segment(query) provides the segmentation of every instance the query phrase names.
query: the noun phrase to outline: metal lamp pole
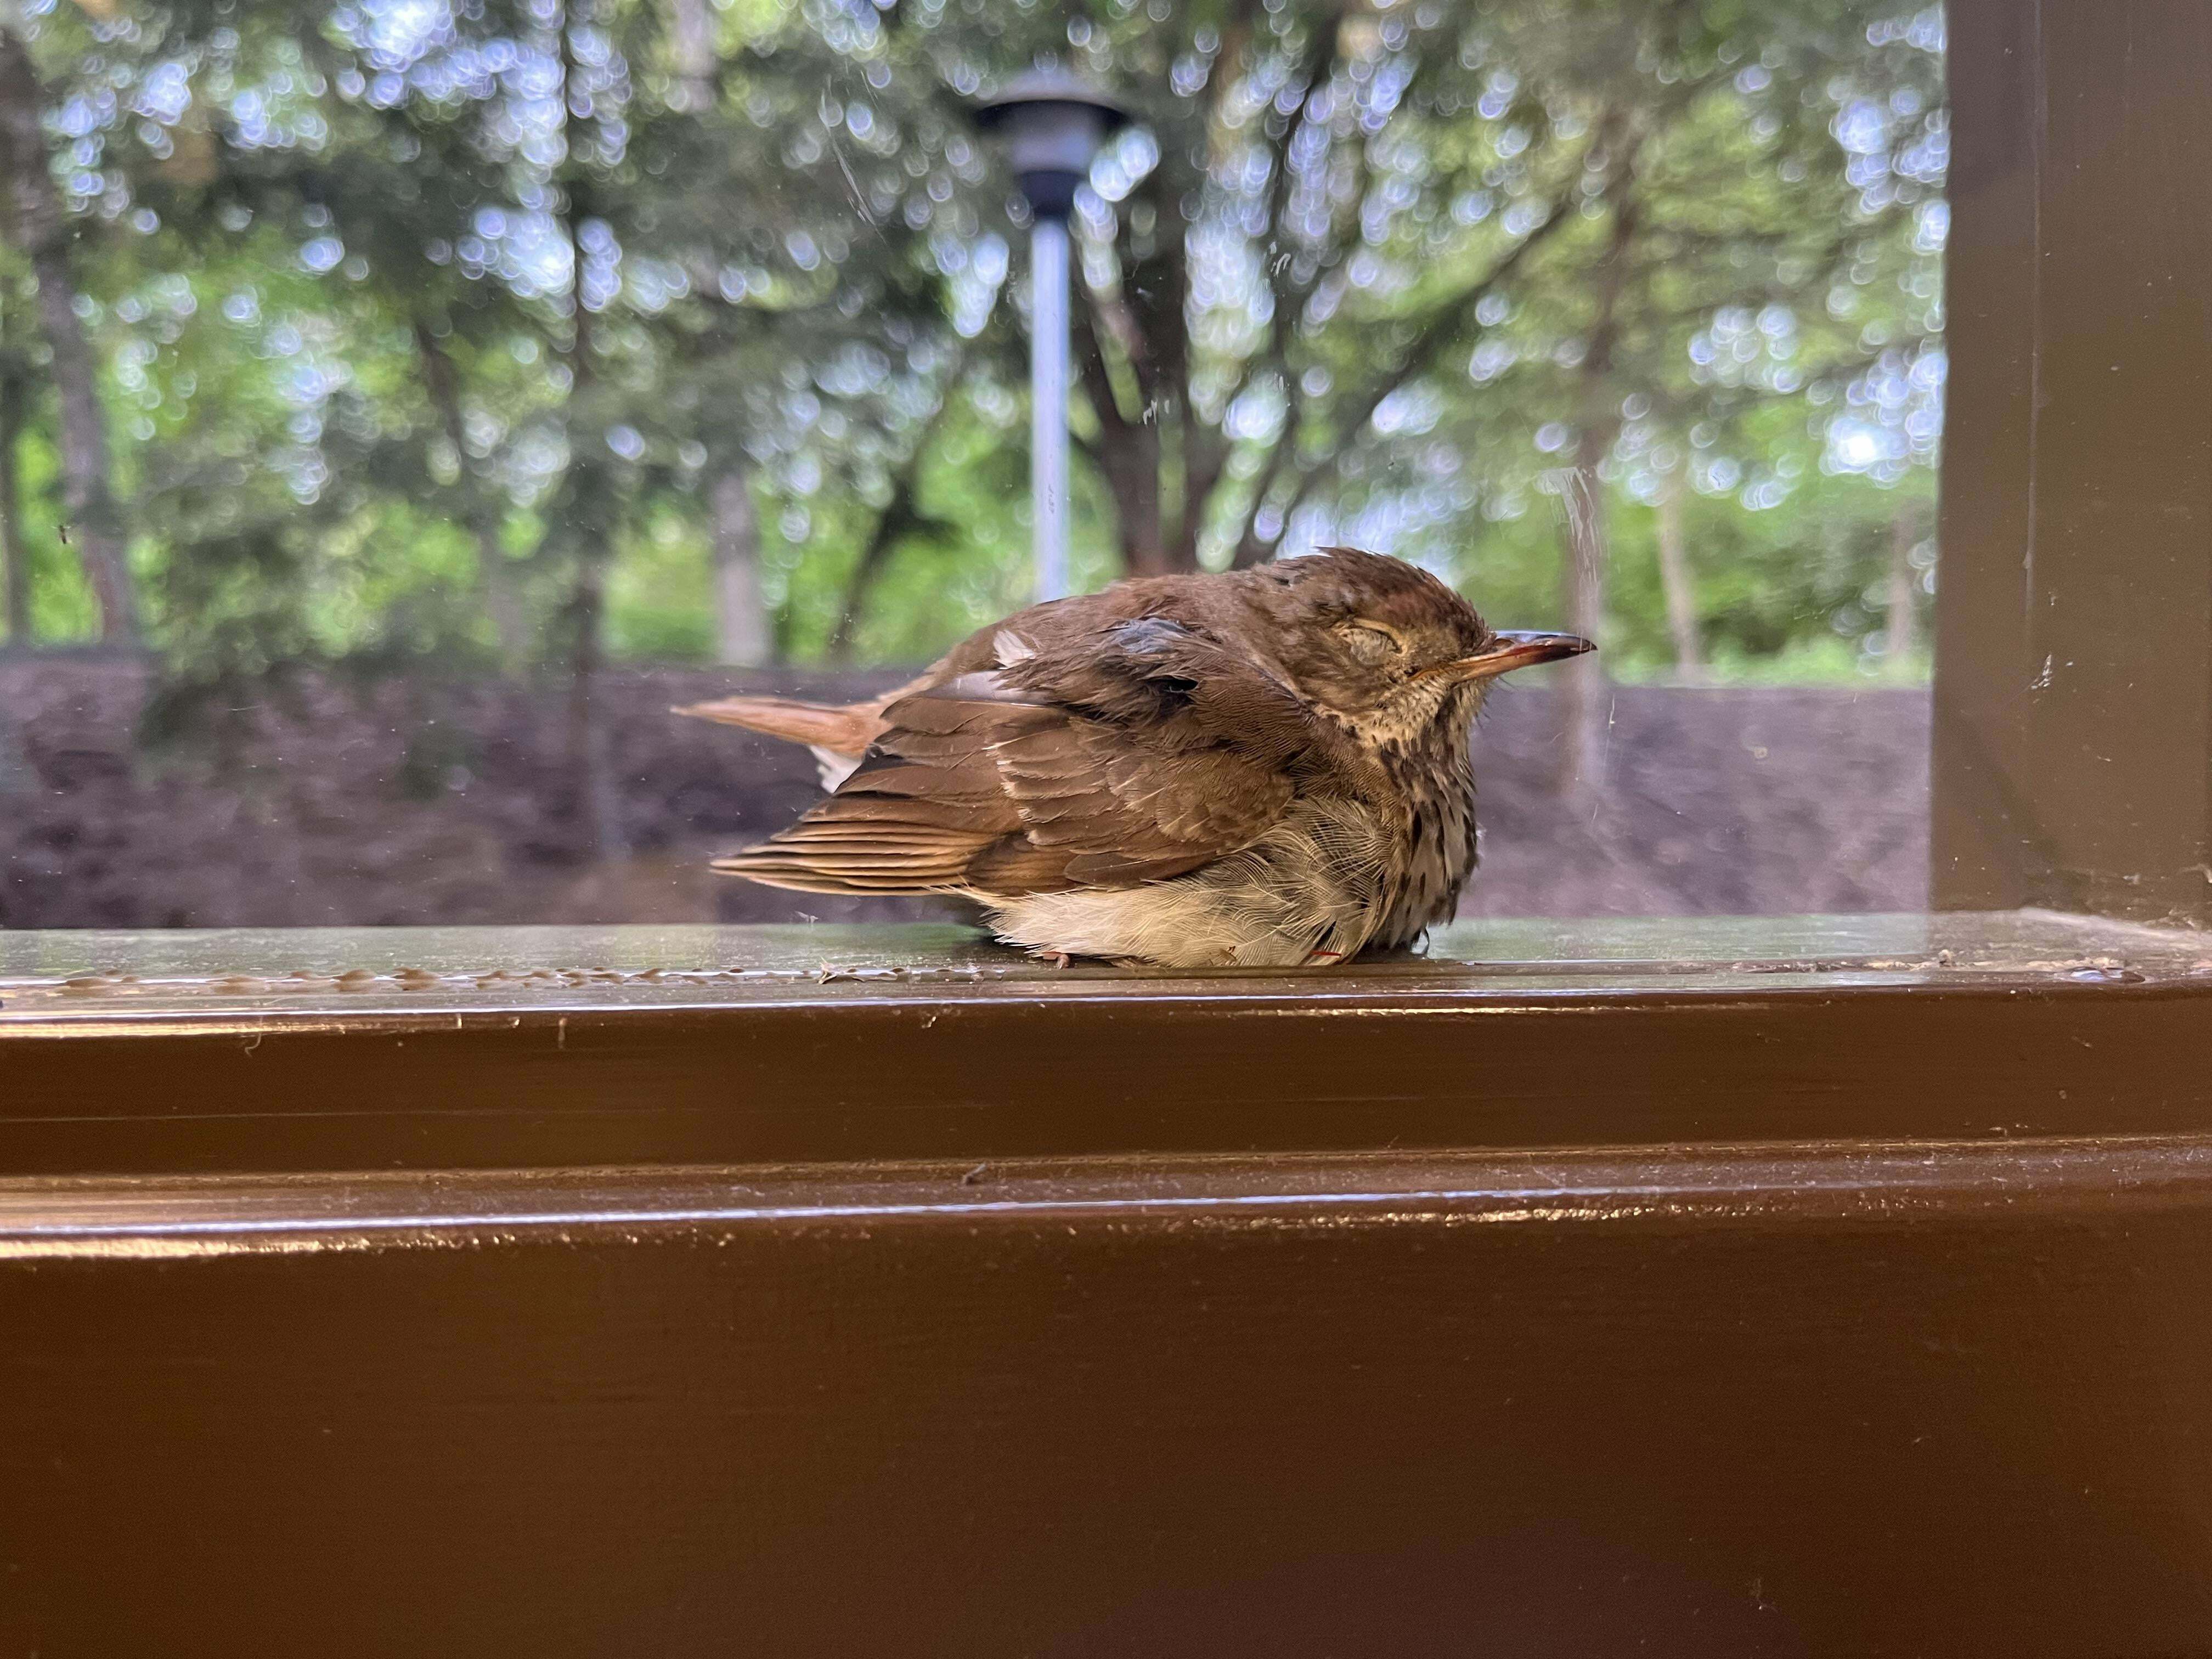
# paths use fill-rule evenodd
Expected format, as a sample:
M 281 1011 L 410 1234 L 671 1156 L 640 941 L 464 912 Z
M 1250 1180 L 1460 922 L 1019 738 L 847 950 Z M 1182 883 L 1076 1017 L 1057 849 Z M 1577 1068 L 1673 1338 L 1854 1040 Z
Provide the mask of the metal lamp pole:
M 1071 252 L 1068 221 L 1075 196 L 1103 140 L 1128 121 L 1126 114 L 1084 82 L 1058 72 L 1042 71 L 1018 77 L 977 112 L 979 125 L 1001 137 L 1031 213 L 1031 476 L 1036 599 L 1064 598 L 1070 591 L 1067 546 L 1069 356 Z
M 1069 593 L 1067 540 L 1070 234 L 1066 219 L 1037 215 L 1031 232 L 1032 388 L 1031 473 L 1035 598 L 1041 600 L 1061 598 Z

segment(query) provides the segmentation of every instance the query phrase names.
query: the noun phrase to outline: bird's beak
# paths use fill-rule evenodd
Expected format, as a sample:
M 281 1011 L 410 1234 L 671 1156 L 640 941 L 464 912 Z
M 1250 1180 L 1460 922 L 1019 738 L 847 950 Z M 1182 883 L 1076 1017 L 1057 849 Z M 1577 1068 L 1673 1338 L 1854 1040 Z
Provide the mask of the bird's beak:
M 1446 665 L 1459 678 L 1474 681 L 1486 680 L 1519 668 L 1580 655 L 1595 649 L 1592 641 L 1571 634 L 1500 630 L 1486 650 Z

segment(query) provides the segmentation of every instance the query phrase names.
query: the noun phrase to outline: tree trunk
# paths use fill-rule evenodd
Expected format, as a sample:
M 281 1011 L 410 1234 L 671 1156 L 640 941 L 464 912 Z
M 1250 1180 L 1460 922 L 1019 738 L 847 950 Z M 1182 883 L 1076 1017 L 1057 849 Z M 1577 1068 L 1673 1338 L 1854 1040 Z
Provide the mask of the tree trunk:
M 1177 530 L 1170 556 L 1174 569 L 1196 572 L 1200 568 L 1200 545 L 1207 524 L 1209 509 L 1226 465 L 1230 446 L 1220 434 L 1207 427 L 1185 395 L 1178 408 L 1181 442 L 1181 501 Z
M 1587 425 L 1578 441 L 1577 464 L 1566 477 L 1564 595 L 1566 629 L 1601 642 L 1607 636 L 1605 611 L 1608 551 L 1601 465 L 1613 441 L 1613 429 Z M 1561 681 L 1563 711 L 1559 784 L 1562 791 L 1596 792 L 1603 787 L 1608 757 L 1606 739 L 1611 717 L 1609 678 L 1595 653 L 1586 654 L 1565 664 Z
M 1620 331 L 1620 304 L 1631 272 L 1631 256 L 1642 216 L 1632 167 L 1625 162 L 1608 187 L 1613 215 L 1607 255 L 1598 277 L 1595 313 L 1581 370 L 1580 406 L 1575 464 L 1568 479 L 1566 558 L 1563 585 L 1567 628 L 1603 647 L 1609 635 L 1605 620 L 1608 548 L 1601 467 L 1621 430 L 1620 399 L 1612 378 Z M 1592 652 L 1570 661 L 1564 674 L 1565 721 L 1559 776 L 1562 790 L 1601 791 L 1606 780 L 1612 710 L 1609 676 L 1599 655 Z
M 603 567 L 596 558 L 583 558 L 572 601 L 572 617 L 574 629 L 570 683 L 570 744 L 579 785 L 579 808 L 592 849 L 603 862 L 621 862 L 629 859 L 630 849 L 623 816 L 600 678 L 603 666 L 604 592 Z
M 1686 465 L 1673 470 L 1664 479 L 1656 508 L 1656 550 L 1664 602 L 1675 656 L 1677 678 L 1686 684 L 1702 684 L 1706 678 L 1701 641 L 1698 605 L 1684 527 L 1684 508 L 1687 486 Z
M 518 673 L 527 659 L 528 634 L 500 535 L 504 513 L 470 465 L 456 369 L 428 325 L 418 319 L 414 331 L 427 391 L 454 453 L 464 485 L 466 525 L 477 544 L 478 591 L 492 623 L 501 668 L 509 674 Z
M 1196 568 L 1194 545 L 1187 565 L 1167 541 L 1162 513 L 1159 429 L 1150 422 L 1124 425 L 1101 434 L 1099 453 L 1101 470 L 1115 502 L 1117 538 L 1126 574 L 1133 576 L 1151 576 Z
M 716 661 L 729 666 L 760 666 L 772 660 L 773 647 L 760 577 L 760 540 L 757 517 L 745 469 L 733 461 L 714 475 L 709 494 L 718 634 Z
M 0 372 L 0 564 L 5 564 L 0 580 L 4 585 L 4 623 L 6 642 L 18 647 L 28 647 L 32 638 L 30 611 L 31 574 L 21 527 L 17 448 L 24 423 L 27 386 L 11 363 Z
M 529 632 L 501 537 L 501 515 L 489 501 L 476 503 L 471 528 L 477 545 L 479 589 L 492 624 L 501 668 L 509 674 L 520 673 L 529 659 Z
M 1893 520 L 1887 588 L 1884 661 L 1893 668 L 1909 665 L 1917 646 L 1917 574 L 1911 562 L 1911 555 L 1918 540 L 1918 516 L 1909 509 L 1900 509 Z
M 675 81 L 671 104 L 677 108 L 696 111 L 706 109 L 713 100 L 712 82 L 718 55 L 718 23 L 712 0 L 667 0 L 669 35 Z
M 1160 428 L 1155 419 L 1123 413 L 1101 344 L 1102 335 L 1115 339 L 1132 376 L 1137 376 L 1134 324 L 1123 306 L 1110 307 L 1121 324 L 1118 331 L 1104 324 L 1107 304 L 1094 295 L 1075 315 L 1077 366 L 1099 426 L 1098 438 L 1088 452 L 1098 468 L 1114 502 L 1116 538 L 1126 576 L 1150 576 L 1195 568 L 1194 545 L 1186 563 L 1180 547 L 1170 545 L 1163 515 Z
M 67 532 L 98 601 L 102 640 L 134 644 L 138 637 L 137 606 L 127 561 L 122 517 L 112 494 L 110 458 L 94 359 L 75 307 L 78 296 L 70 264 L 70 229 L 52 179 L 41 121 L 45 94 L 25 43 L 12 29 L 0 25 L 0 164 L 10 196 L 8 228 L 31 264 L 60 405 L 59 450 Z
M 589 214 L 588 180 L 575 161 L 574 125 L 580 118 L 568 103 L 568 92 L 576 70 L 572 17 L 564 5 L 556 25 L 567 159 L 562 169 L 562 223 L 572 258 L 570 332 L 563 355 L 571 376 L 564 410 L 570 453 L 564 513 L 556 512 L 555 521 L 574 550 L 575 573 L 571 598 L 571 760 L 577 781 L 580 811 L 591 848 L 604 862 L 625 862 L 630 855 L 599 679 L 604 666 L 605 582 L 614 544 L 613 480 L 609 477 L 604 430 L 581 428 L 576 416 L 591 403 L 597 368 L 592 318 L 582 293 L 586 255 L 580 228 Z
M 833 661 L 848 661 L 867 597 L 901 540 L 914 533 L 941 534 L 945 526 L 922 510 L 919 500 L 921 475 L 936 434 L 952 407 L 967 366 L 964 352 L 949 368 L 939 403 L 916 434 L 905 462 L 891 477 L 891 493 L 848 581 L 837 618 L 826 652 Z
M 25 415 L 27 385 L 11 353 L 0 366 L 0 563 L 5 563 L 0 579 L 4 579 L 5 645 L 21 650 L 31 646 L 29 568 L 21 526 L 17 449 Z M 0 797 L 30 793 L 39 784 L 27 753 L 21 732 L 15 722 L 0 717 Z
M 850 662 L 858 628 L 869 595 L 900 541 L 912 532 L 933 527 L 919 512 L 915 497 L 917 458 L 894 479 L 892 497 L 879 516 L 845 586 L 838 616 L 827 642 L 826 653 L 833 663 Z
M 673 109 L 696 112 L 708 108 L 714 100 L 713 81 L 718 58 L 718 19 L 712 0 L 666 0 L 666 22 L 673 78 L 669 102 Z

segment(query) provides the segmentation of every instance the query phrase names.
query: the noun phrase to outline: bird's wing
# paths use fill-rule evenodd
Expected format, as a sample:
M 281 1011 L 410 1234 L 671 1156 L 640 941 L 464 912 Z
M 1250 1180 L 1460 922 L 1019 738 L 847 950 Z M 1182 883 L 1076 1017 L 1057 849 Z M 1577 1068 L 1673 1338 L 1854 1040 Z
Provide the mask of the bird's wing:
M 1139 617 L 986 671 L 960 675 L 891 704 L 878 740 L 837 793 L 770 842 L 718 862 L 716 867 L 771 884 L 847 893 L 960 890 L 1005 895 L 1138 884 L 1186 872 L 1260 838 L 1301 789 L 1340 781 L 1346 762 L 1338 742 L 1279 678 L 1201 630 L 1164 617 Z

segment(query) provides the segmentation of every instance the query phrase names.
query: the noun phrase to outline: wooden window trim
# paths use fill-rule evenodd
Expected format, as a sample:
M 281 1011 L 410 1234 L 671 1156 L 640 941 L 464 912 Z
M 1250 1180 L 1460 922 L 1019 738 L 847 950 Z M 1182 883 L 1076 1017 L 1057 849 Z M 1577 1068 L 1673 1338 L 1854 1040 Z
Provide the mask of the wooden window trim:
M 0 1650 L 60 1654 L 610 1652 L 1274 1654 L 1360 1651 L 2168 1655 L 2212 1649 L 2211 1444 L 2212 941 L 2160 922 L 2206 921 L 2212 755 L 2212 223 L 2193 206 L 2212 153 L 2212 8 L 2076 0 L 1954 0 L 1948 14 L 1956 129 L 1933 835 L 1939 916 L 1468 927 L 1440 940 L 1440 960 L 1297 976 L 1049 975 L 928 934 L 539 929 L 222 936 L 0 935 Z
M 1954 139 L 1946 335 L 1949 356 L 1936 647 L 1932 827 L 1934 900 L 1941 908 L 2033 906 L 2200 926 L 2212 920 L 2212 216 L 2203 210 L 2201 181 L 2212 173 L 2212 9 L 2186 5 L 2100 5 L 2090 0 L 1953 0 L 1949 12 Z
M 1454 929 L 1437 959 L 1313 975 L 1054 975 L 935 938 L 833 930 L 404 930 L 131 940 L 140 976 L 85 975 L 82 936 L 0 936 L 0 1644 L 52 1653 L 695 1652 L 1170 1655 L 1456 1650 L 1474 1631 L 1516 1651 L 1716 1655 L 1989 1651 L 2084 1659 L 2202 1651 L 2212 1246 L 2212 942 L 2188 933 L 2033 913 Z M 298 963 L 322 982 L 274 989 Z
M 1950 368 L 1936 657 L 1931 887 L 1938 910 L 2011 913 L 2030 908 L 2163 924 L 2212 920 L 2212 217 L 2194 211 L 2185 185 L 2212 168 L 2212 104 L 2200 91 L 2212 62 L 2212 10 L 2199 6 L 2106 8 L 2079 0 L 1954 0 L 1948 20 L 1954 125 L 1948 333 Z M 266 1036 L 289 1054 L 302 1030 L 365 1056 L 400 1028 L 346 995 L 325 1008 L 268 1012 Z M 154 1018 L 120 1039 L 112 1025 L 70 1017 L 46 1028 L 74 1045 L 67 1066 L 184 1042 L 185 1024 Z M 636 1010 L 547 1011 L 509 988 L 519 1033 L 547 1013 L 564 1032 L 681 1023 L 641 990 L 615 994 Z M 1360 973 L 1281 982 L 1284 1000 L 1395 1018 L 1384 981 Z M 741 1030 L 810 1018 L 793 1009 L 727 1002 L 690 1016 L 742 1048 Z M 1074 1052 L 1080 1004 L 1042 997 L 1006 1003 L 1051 1038 L 1045 1053 Z M 86 933 L 55 948 L 88 963 L 143 959 L 154 945 Z M 818 997 L 824 1029 L 873 1005 L 824 984 Z M 1724 969 L 1718 945 L 1686 933 L 1676 957 Z M 228 971 L 250 975 L 266 969 L 255 947 L 233 937 Z M 1167 1116 L 1155 1141 L 1114 1139 L 1115 1151 L 1182 1146 Z M 531 938 L 526 930 L 487 930 L 477 952 Z M 1994 947 L 2020 930 L 1998 921 L 1974 933 Z M 411 950 L 404 933 L 347 951 Z M 1632 988 L 1611 1001 L 1626 1022 L 1641 1005 Z M 1772 1017 L 1794 1022 L 1809 1005 L 1784 998 Z M 1933 983 L 1904 996 L 1945 999 L 1949 988 Z M 1095 1078 L 1056 1085 L 1081 1099 Z M 536 1072 L 511 1087 L 554 1086 Z
M 455 928 L 0 936 L 0 1170 L 19 1176 L 809 1163 L 1316 1152 L 2185 1132 L 2212 1099 L 2199 1048 L 2212 999 L 2212 941 L 2196 934 L 2029 912 L 2024 915 L 1461 924 L 1439 934 L 1434 957 L 1349 970 L 1188 976 L 1046 969 L 934 928 Z M 111 957 L 135 975 L 84 971 Z

